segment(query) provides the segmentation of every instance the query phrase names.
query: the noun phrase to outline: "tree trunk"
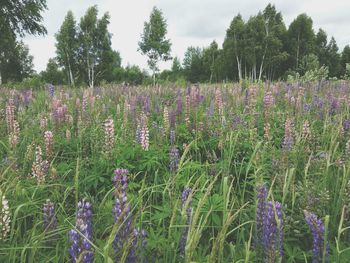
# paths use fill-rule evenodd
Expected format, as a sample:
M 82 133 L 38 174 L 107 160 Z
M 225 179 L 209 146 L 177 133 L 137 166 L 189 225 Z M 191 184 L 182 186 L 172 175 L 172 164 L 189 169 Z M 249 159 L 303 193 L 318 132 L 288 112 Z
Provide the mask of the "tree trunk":
M 264 52 L 260 66 L 259 72 L 259 76 L 258 80 L 260 81 L 262 76 L 263 68 L 263 66 L 266 54 L 267 49 L 267 45 L 266 43 Z
M 262 76 L 263 68 L 264 59 L 265 55 L 264 54 L 263 58 L 262 62 L 261 62 L 259 70 L 259 74 L 258 81 L 260 81 Z
M 91 70 L 91 86 L 89 87 L 93 88 L 94 86 L 94 76 L 95 78 L 94 73 L 94 65 L 93 63 Z
M 91 86 L 91 68 L 88 53 L 87 55 L 87 62 L 88 76 L 88 84 L 90 88 Z
M 74 87 L 75 85 L 73 76 L 71 66 L 69 61 L 68 60 L 68 65 L 69 75 L 69 79 L 70 85 Z
M 155 70 L 153 68 L 153 86 L 155 86 Z
M 2 84 L 2 75 L 0 70 L 0 87 Z
M 296 71 L 298 69 L 299 59 L 299 48 L 300 42 L 299 44 L 300 40 L 299 37 L 300 33 L 298 33 L 297 43 L 297 47 L 296 62 Z
M 240 82 L 242 79 L 242 73 L 241 62 L 239 58 L 237 57 L 239 56 L 236 56 L 237 64 L 239 79 Z

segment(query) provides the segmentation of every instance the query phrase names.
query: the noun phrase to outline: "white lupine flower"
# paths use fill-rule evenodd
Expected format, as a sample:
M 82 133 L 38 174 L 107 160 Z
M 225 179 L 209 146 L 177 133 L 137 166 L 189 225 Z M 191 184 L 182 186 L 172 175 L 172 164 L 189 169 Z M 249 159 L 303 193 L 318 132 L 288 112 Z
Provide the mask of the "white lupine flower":
M 4 195 L 3 196 L 0 190 L 0 240 L 5 240 L 10 231 L 10 223 L 11 219 L 10 218 L 10 214 L 8 202 Z

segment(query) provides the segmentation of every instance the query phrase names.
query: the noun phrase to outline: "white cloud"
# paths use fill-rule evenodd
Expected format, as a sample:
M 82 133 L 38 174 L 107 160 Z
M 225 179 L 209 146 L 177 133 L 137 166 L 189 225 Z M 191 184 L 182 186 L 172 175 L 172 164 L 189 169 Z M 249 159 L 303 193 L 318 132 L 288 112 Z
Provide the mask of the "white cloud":
M 44 37 L 36 37 L 30 36 L 24 39 L 29 46 L 30 51 L 34 58 L 35 68 L 38 72 L 44 69 L 49 58 L 55 56 L 54 35 L 58 30 L 68 10 L 72 10 L 78 22 L 89 6 L 96 4 L 99 8 L 100 15 L 108 11 L 111 16 L 109 31 L 113 34 L 112 41 L 112 47 L 120 52 L 124 66 L 128 63 L 140 65 L 142 69 L 147 67 L 146 58 L 140 54 L 137 50 L 144 23 L 148 19 L 153 6 L 161 7 L 168 24 L 168 36 L 172 43 L 172 55 L 182 58 L 188 46 L 207 46 L 214 39 L 221 45 L 224 38 L 226 30 L 234 16 L 240 12 L 245 19 L 263 9 L 270 1 L 260 0 L 249 1 L 227 0 L 149 0 L 145 1 L 135 0 L 122 1 L 114 0 L 102 0 L 98 1 L 86 0 L 48 0 L 48 9 L 44 15 L 44 23 L 48 30 L 48 35 Z M 350 9 L 350 1 L 336 0 L 332 1 L 320 0 L 311 0 L 307 1 L 299 0 L 290 1 L 280 0 L 272 1 L 278 11 L 281 11 L 287 26 L 301 13 L 306 13 L 313 18 L 315 31 L 322 27 L 329 36 L 334 36 L 341 50 L 346 44 L 350 44 L 350 18 L 348 14 Z M 171 62 L 161 63 L 161 68 L 170 68 Z

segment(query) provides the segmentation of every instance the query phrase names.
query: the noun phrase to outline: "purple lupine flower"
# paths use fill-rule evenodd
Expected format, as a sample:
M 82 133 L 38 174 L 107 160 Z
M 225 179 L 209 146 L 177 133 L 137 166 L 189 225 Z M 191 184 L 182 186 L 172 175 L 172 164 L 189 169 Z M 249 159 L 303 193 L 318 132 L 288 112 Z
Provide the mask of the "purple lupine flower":
M 213 99 L 210 103 L 210 105 L 207 109 L 207 113 L 206 111 L 207 114 L 207 117 L 212 117 L 214 114 L 214 102 Z
M 25 92 L 24 90 L 23 99 L 23 100 L 25 107 L 28 107 L 31 99 L 32 97 L 32 90 L 26 90 Z
M 324 244 L 325 228 L 323 223 L 321 219 L 318 219 L 316 215 L 311 212 L 304 210 L 304 213 L 305 219 L 311 230 L 313 238 L 313 256 L 312 263 L 318 263 L 322 262 L 324 251 Z M 325 262 L 328 262 L 328 251 L 327 246 L 329 245 L 326 245 L 326 251 L 325 256 L 326 254 Z
M 242 120 L 240 116 L 239 115 L 235 115 L 233 118 L 232 125 L 232 129 L 234 129 L 238 128 L 238 127 L 242 122 Z
M 150 100 L 148 96 L 144 98 L 143 103 L 143 110 L 145 113 L 149 113 L 150 111 Z
M 176 131 L 172 130 L 170 132 L 170 143 L 172 146 L 175 142 L 175 132 Z
M 50 97 L 54 97 L 55 89 L 55 87 L 51 84 L 49 84 L 48 87 L 48 92 Z
M 187 241 L 188 233 L 191 222 L 191 210 L 192 212 L 190 196 L 192 193 L 192 189 L 187 187 L 185 187 L 181 195 L 181 199 L 182 209 L 185 209 L 186 207 L 186 214 L 185 212 L 186 220 L 186 225 L 183 230 L 179 246 L 180 250 L 180 257 L 182 257 L 182 259 L 185 255 L 185 248 Z
M 264 230 L 264 220 L 267 204 L 267 193 L 268 193 L 266 185 L 261 185 L 257 187 L 257 197 L 258 201 L 256 213 L 256 217 L 257 237 L 257 243 L 260 244 L 262 243 Z
M 294 143 L 294 140 L 292 136 L 288 136 L 284 137 L 284 138 L 282 146 L 284 150 L 285 149 L 287 151 L 291 151 L 293 147 Z
M 68 250 L 72 258 L 72 262 L 92 263 L 94 259 L 94 255 L 93 255 L 91 243 L 92 239 L 92 213 L 91 204 L 84 199 L 82 201 L 78 202 L 76 218 L 76 222 L 75 229 L 72 229 L 69 233 L 69 237 L 72 243 L 71 248 Z
M 179 162 L 179 150 L 175 147 L 177 146 L 172 146 L 169 153 L 170 160 L 170 164 L 169 165 L 170 171 L 175 172 L 177 171 Z
M 198 99 L 198 103 L 200 103 L 204 101 L 205 97 L 204 95 L 199 95 Z
M 114 172 L 115 174 L 113 180 L 115 188 L 115 203 L 112 210 L 114 217 L 115 222 L 121 225 L 119 230 L 115 237 L 113 242 L 113 246 L 115 250 L 116 257 L 115 258 L 116 262 L 120 262 L 120 257 L 123 250 L 124 246 L 128 246 L 128 252 L 125 262 L 129 263 L 138 262 L 139 257 L 138 252 L 138 245 L 140 242 L 143 248 L 146 243 L 145 239 L 146 235 L 144 230 L 133 229 L 131 228 L 132 222 L 131 211 L 127 196 L 128 180 L 127 174 L 130 172 L 126 169 L 117 168 Z M 131 242 L 128 241 L 131 239 Z
M 137 125 L 135 136 L 135 140 L 137 144 L 141 144 L 141 129 L 140 125 Z
M 258 203 L 256 213 L 257 240 L 256 245 L 262 249 L 262 254 L 266 261 L 267 262 L 275 262 L 279 255 L 281 258 L 283 255 L 282 243 L 283 241 L 283 234 L 282 232 L 283 222 L 282 205 L 278 202 L 267 202 L 267 188 L 265 185 L 257 186 Z M 276 217 L 278 220 L 277 222 Z
M 312 105 L 313 103 L 313 106 L 319 109 L 322 109 L 324 107 L 324 103 L 323 99 L 315 95 L 313 98 Z
M 56 229 L 57 227 L 57 221 L 55 213 L 55 208 L 53 203 L 48 199 L 47 198 L 45 205 L 44 203 L 43 211 L 43 215 L 44 231 L 52 231 Z
M 182 112 L 183 105 L 182 98 L 182 94 L 180 89 L 177 94 L 176 103 L 176 112 L 177 114 L 181 114 Z
M 264 220 L 264 229 L 263 244 L 264 250 L 268 259 L 267 262 L 275 262 L 275 260 L 278 250 L 281 257 L 282 255 L 282 242 L 283 238 L 282 229 L 283 220 L 282 211 L 282 205 L 278 202 L 273 203 L 271 202 L 267 202 L 267 207 Z M 276 220 L 276 215 L 279 222 L 278 224 Z
M 171 110 L 169 114 L 170 127 L 175 127 L 176 121 L 176 110 Z
M 304 111 L 308 111 L 306 112 L 310 111 L 311 107 L 311 104 L 309 103 L 305 103 L 303 107 Z
M 338 109 L 340 106 L 339 102 L 337 98 L 333 98 L 331 102 L 330 108 L 330 112 L 331 114 L 335 114 Z
M 293 147 L 294 143 L 293 132 L 293 125 L 292 120 L 288 118 L 285 122 L 285 133 L 284 138 L 282 144 L 282 148 L 287 151 L 291 151 Z
M 350 120 L 348 119 L 347 119 L 343 121 L 343 127 L 344 131 L 349 131 L 350 127 Z
M 143 229 L 141 230 L 137 228 L 134 228 L 132 234 L 133 238 L 131 244 L 130 243 L 129 253 L 127 258 L 125 262 L 127 263 L 140 262 L 148 262 L 144 259 L 143 261 L 142 258 L 143 257 L 142 252 L 145 248 L 147 243 L 146 240 L 147 235 L 145 231 Z M 141 251 L 138 251 L 139 246 L 141 249 Z M 140 243 L 140 247 L 139 245 Z
M 142 248 L 146 248 L 145 247 L 147 243 L 147 239 L 146 241 L 147 234 L 145 230 L 143 229 L 139 230 L 141 229 L 135 228 L 134 231 L 134 236 L 140 239 Z

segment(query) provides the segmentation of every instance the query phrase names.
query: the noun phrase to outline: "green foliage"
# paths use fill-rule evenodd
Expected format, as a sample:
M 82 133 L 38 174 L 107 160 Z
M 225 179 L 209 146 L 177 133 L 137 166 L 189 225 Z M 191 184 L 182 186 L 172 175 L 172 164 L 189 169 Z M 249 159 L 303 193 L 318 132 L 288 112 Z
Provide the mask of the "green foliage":
M 33 68 L 33 56 L 30 55 L 28 47 L 22 42 L 13 41 L 11 48 L 6 51 L 6 55 L 3 56 L 4 61 L 0 66 L 0 78 L 2 78 L 3 82 L 12 81 L 21 81 L 25 78 L 30 77 L 34 73 Z
M 350 46 L 348 45 L 346 45 L 343 50 L 342 54 L 341 55 L 341 76 L 343 76 L 346 72 L 346 64 L 349 63 L 350 63 Z
M 70 85 L 74 86 L 77 78 L 78 70 L 78 54 L 79 44 L 77 36 L 77 26 L 72 12 L 69 10 L 60 28 L 59 32 L 55 35 L 56 39 L 56 57 L 57 61 L 61 67 L 63 67 L 69 83 Z
M 11 34 L 18 34 L 22 36 L 27 33 L 30 34 L 46 34 L 46 28 L 41 24 L 43 20 L 41 13 L 47 8 L 46 4 L 46 0 L 20 0 L 16 1 L 6 0 L 1 1 L 0 16 L 0 32 L 11 32 Z
M 288 76 L 288 82 L 293 82 L 299 80 L 307 82 L 320 81 L 325 80 L 329 77 L 329 72 L 328 67 L 324 65 L 320 66 L 317 55 L 311 54 L 303 57 L 299 66 L 298 71 L 299 72 L 291 72 Z
M 158 61 L 166 61 L 170 59 L 171 45 L 170 40 L 166 38 L 167 30 L 167 25 L 166 21 L 163 16 L 162 11 L 157 8 L 158 7 L 153 7 L 150 17 L 149 22 L 144 22 L 144 28 L 143 33 L 141 36 L 141 41 L 138 43 L 140 52 L 148 57 L 148 65 L 153 73 L 153 77 L 158 70 Z
M 189 47 L 185 53 L 184 68 L 186 79 L 191 82 L 217 82 L 229 80 L 238 81 L 245 79 L 255 82 L 263 80 L 275 80 L 298 74 L 304 76 L 308 70 L 305 66 L 305 57 L 315 54 L 322 72 L 308 71 L 308 79 L 317 79 L 326 77 L 339 78 L 345 74 L 345 61 L 349 60 L 350 56 L 349 48 L 345 46 L 342 56 L 340 56 L 337 44 L 333 37 L 328 41 L 326 32 L 321 28 L 315 36 L 313 28 L 313 20 L 305 14 L 299 15 L 290 25 L 288 30 L 283 21 L 282 14 L 276 10 L 274 5 L 268 4 L 264 10 L 244 21 L 240 14 L 236 15 L 231 22 L 228 29 L 221 50 L 214 41 L 210 46 L 205 48 Z
M 184 56 L 183 65 L 185 75 L 188 80 L 193 83 L 195 82 L 199 82 L 201 79 L 206 77 L 205 74 L 204 67 L 202 61 L 202 52 L 201 48 L 189 47 L 186 52 Z
M 108 30 L 108 26 L 110 22 L 109 14 L 105 13 L 101 18 L 98 18 L 98 10 L 97 6 L 91 6 L 86 12 L 84 16 L 80 19 L 80 22 L 77 26 L 73 13 L 69 11 L 64 20 L 59 31 L 56 35 L 56 48 L 57 60 L 63 69 L 68 80 L 69 85 L 74 86 L 76 83 L 81 84 L 85 83 L 92 87 L 102 81 L 107 82 L 116 82 L 120 81 L 121 75 L 121 58 L 119 53 L 111 48 L 111 35 Z
M 288 52 L 290 55 L 290 62 L 291 68 L 297 69 L 299 67 L 300 59 L 310 53 L 314 51 L 314 43 L 315 37 L 313 29 L 313 23 L 312 19 L 305 14 L 301 14 L 291 23 L 288 29 Z
M 143 83 L 147 78 L 148 77 L 146 73 L 142 71 L 141 70 L 138 66 L 134 65 L 132 66 L 128 66 L 124 69 L 122 70 L 122 74 L 120 80 L 121 80 L 134 85 L 139 85 Z
M 49 83 L 56 85 L 59 84 L 61 85 L 66 83 L 66 78 L 64 73 L 61 69 L 60 71 L 58 64 L 55 59 L 49 59 L 49 61 L 47 65 L 46 70 L 40 73 L 44 82 Z
M 345 76 L 344 74 L 344 79 L 350 80 L 350 63 L 347 63 L 346 65 Z
M 20 0 L 19 1 L 3 0 L 0 4 L 0 81 L 0 85 L 4 82 L 11 80 L 16 81 L 20 81 L 24 78 L 28 77 L 32 72 L 32 62 L 33 58 L 29 55 L 29 50 L 22 42 L 17 40 L 17 36 L 24 36 L 26 33 L 44 35 L 46 31 L 45 27 L 41 24 L 43 19 L 40 13 L 46 9 L 46 0 L 30 0 L 26 1 Z
M 80 20 L 78 37 L 80 46 L 78 57 L 81 62 L 80 66 L 80 72 L 84 77 L 90 87 L 94 87 L 98 75 L 102 73 L 105 66 L 104 63 L 103 58 L 108 58 L 108 55 L 105 53 L 111 51 L 111 36 L 107 28 L 110 22 L 110 17 L 108 13 L 106 13 L 99 19 L 97 18 L 98 12 L 97 6 L 93 6 L 88 9 L 85 14 Z

